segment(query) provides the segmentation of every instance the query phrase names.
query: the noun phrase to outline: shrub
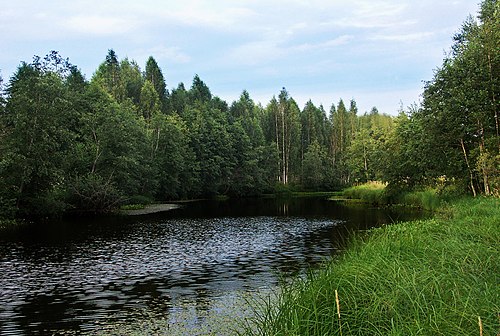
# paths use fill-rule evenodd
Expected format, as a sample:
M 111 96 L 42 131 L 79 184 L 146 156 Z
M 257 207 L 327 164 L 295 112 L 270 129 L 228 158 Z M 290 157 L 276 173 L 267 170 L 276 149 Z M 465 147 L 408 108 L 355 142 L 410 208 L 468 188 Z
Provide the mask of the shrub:
M 83 177 L 77 177 L 71 186 L 68 198 L 68 202 L 71 206 L 73 211 L 81 212 L 104 213 L 116 209 L 123 200 L 122 194 L 109 179 L 107 180 L 97 174 L 89 174 Z

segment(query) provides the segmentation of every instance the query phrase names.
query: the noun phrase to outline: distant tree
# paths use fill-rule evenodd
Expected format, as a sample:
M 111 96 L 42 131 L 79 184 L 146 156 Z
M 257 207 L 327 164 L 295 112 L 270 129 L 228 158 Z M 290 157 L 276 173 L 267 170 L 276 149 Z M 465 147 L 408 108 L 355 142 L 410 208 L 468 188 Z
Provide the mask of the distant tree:
M 276 180 L 283 184 L 287 184 L 292 181 L 294 177 L 298 177 L 298 172 L 300 168 L 299 156 L 300 150 L 300 111 L 296 103 L 289 95 L 284 87 L 279 94 L 278 99 L 273 98 L 266 108 L 266 130 L 268 141 L 273 142 L 276 147 L 276 151 L 279 155 L 278 167 L 279 175 Z
M 141 92 L 144 81 L 142 77 L 141 69 L 135 61 L 131 61 L 126 58 L 120 62 L 120 68 L 121 82 L 119 85 L 123 86 L 125 97 L 129 99 L 133 102 L 135 106 L 138 106 L 139 104 Z
M 161 105 L 159 97 L 152 83 L 148 80 L 146 80 L 141 90 L 140 97 L 140 103 L 139 108 L 141 114 L 148 123 L 154 115 L 160 113 L 160 109 Z
M 110 49 L 107 54 L 104 62 L 100 64 L 97 70 L 93 76 L 91 81 L 99 83 L 117 102 L 121 102 L 125 99 L 126 95 L 126 91 L 122 81 L 122 77 L 120 65 L 118 58 L 114 50 Z
M 197 162 L 195 153 L 190 146 L 190 136 L 188 128 L 186 124 L 177 114 L 169 115 L 160 114 L 155 115 L 151 122 L 155 130 L 153 142 L 154 146 L 154 162 L 158 175 L 159 187 L 156 195 L 156 199 L 161 200 L 166 200 L 197 196 L 200 191 L 199 186 L 200 182 L 199 177 L 199 163 Z
M 317 141 L 321 146 L 327 146 L 328 142 L 328 119 L 325 111 L 321 108 L 316 107 L 310 99 L 306 104 L 301 114 L 302 141 L 303 153 L 313 141 Z
M 202 81 L 197 74 L 193 79 L 192 85 L 188 93 L 188 96 L 192 105 L 199 104 L 204 104 L 212 101 L 212 94 L 208 86 Z
M 328 178 L 327 161 L 328 159 L 326 151 L 323 146 L 321 146 L 317 140 L 314 140 L 308 147 L 306 152 L 304 156 L 303 165 L 303 185 L 306 189 L 315 190 L 320 190 L 324 188 L 328 183 Z
M 234 102 L 229 109 L 230 121 L 229 131 L 232 137 L 233 149 L 233 153 L 235 160 L 235 164 L 231 178 L 231 187 L 230 191 L 233 195 L 242 196 L 255 195 L 261 193 L 265 190 L 269 190 L 269 175 L 274 176 L 274 172 L 269 172 L 267 163 L 269 153 L 266 153 L 266 149 L 264 135 L 261 126 L 260 119 L 263 113 L 262 109 L 258 106 L 256 106 L 247 91 L 243 91 L 238 101 Z
M 353 120 L 354 111 L 349 112 L 346 108 L 342 98 L 339 102 L 337 107 L 332 106 L 331 112 L 332 134 L 331 132 L 332 141 L 331 139 L 332 147 L 332 157 L 333 169 L 341 185 L 346 185 L 350 183 L 350 176 L 349 171 L 346 165 L 346 153 L 347 149 L 350 144 L 353 137 Z
M 168 96 L 168 92 L 166 88 L 165 80 L 162 72 L 155 59 L 151 55 L 147 61 L 144 75 L 144 79 L 149 80 L 152 84 L 158 96 L 160 102 L 160 106 L 162 111 L 166 112 L 166 107 L 167 109 L 166 103 Z
M 167 109 L 169 114 L 175 113 L 183 117 L 184 112 L 189 104 L 188 92 L 185 88 L 184 83 L 179 83 L 177 88 L 173 89 L 167 101 Z
M 347 166 L 350 172 L 352 181 L 356 183 L 383 179 L 383 171 L 386 164 L 387 150 L 387 142 L 393 131 L 394 127 L 393 118 L 387 115 L 379 114 L 377 109 L 374 107 L 369 114 L 366 114 L 357 118 L 358 129 L 350 144 L 347 149 L 347 154 L 345 158 Z
M 230 189 L 230 176 L 235 164 L 233 145 L 231 136 L 228 130 L 228 124 L 225 115 L 219 110 L 205 106 L 210 103 L 208 102 L 200 107 L 200 101 L 197 101 L 198 108 L 192 107 L 187 112 L 191 138 L 191 146 L 196 155 L 196 158 L 199 165 L 201 191 L 203 195 L 225 194 Z

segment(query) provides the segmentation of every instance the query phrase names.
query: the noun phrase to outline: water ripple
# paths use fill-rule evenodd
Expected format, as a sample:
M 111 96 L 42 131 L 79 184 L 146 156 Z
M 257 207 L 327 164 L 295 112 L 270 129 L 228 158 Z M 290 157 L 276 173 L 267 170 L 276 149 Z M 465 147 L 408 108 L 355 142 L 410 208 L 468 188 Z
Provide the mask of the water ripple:
M 328 220 L 309 220 L 301 218 L 259 217 L 226 218 L 175 219 L 135 222 L 125 235 L 71 240 L 57 244 L 47 243 L 6 242 L 0 245 L 0 300 L 2 304 L 0 312 L 0 334 L 5 335 L 42 333 L 53 328 L 81 331 L 91 329 L 93 324 L 114 316 L 120 319 L 129 318 L 138 311 L 145 309 L 165 315 L 175 308 L 174 302 L 187 298 L 201 300 L 234 290 L 257 288 L 275 283 L 277 271 L 298 271 L 311 260 L 311 243 L 307 239 L 313 234 L 336 226 L 340 221 Z M 313 250 L 316 261 L 330 254 L 334 248 L 331 243 L 323 243 L 316 238 Z

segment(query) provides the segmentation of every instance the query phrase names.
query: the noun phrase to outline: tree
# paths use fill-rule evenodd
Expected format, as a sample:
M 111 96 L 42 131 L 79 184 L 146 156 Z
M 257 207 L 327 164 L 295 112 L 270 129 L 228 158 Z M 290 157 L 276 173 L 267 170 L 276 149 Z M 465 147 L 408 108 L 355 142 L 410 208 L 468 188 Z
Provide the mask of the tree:
M 449 179 L 467 180 L 471 192 L 475 194 L 481 191 L 486 194 L 497 193 L 500 188 L 496 181 L 500 151 L 500 142 L 498 122 L 499 66 L 499 53 L 494 51 L 500 49 L 500 40 L 498 32 L 492 30 L 498 27 L 499 15 L 499 6 L 497 1 L 486 0 L 481 4 L 480 23 L 470 17 L 464 24 L 460 32 L 455 35 L 451 55 L 445 59 L 441 68 L 437 70 L 432 80 L 425 85 L 423 108 L 419 112 L 426 138 L 434 145 L 427 156 L 434 157 L 437 163 L 434 176 L 445 176 Z
M 328 158 L 325 149 L 321 146 L 317 140 L 314 140 L 308 147 L 306 152 L 304 156 L 303 167 L 303 185 L 306 189 L 315 190 L 320 190 L 327 185 L 327 180 L 328 176 L 327 165 Z
M 348 112 L 342 99 L 339 102 L 337 107 L 332 106 L 331 112 L 332 134 L 331 132 L 332 155 L 332 161 L 333 169 L 341 185 L 347 185 L 350 181 L 350 176 L 349 171 L 346 165 L 346 151 L 353 137 L 353 117 L 355 110 Z
M 175 113 L 181 116 L 183 116 L 186 109 L 189 103 L 188 91 L 185 88 L 184 83 L 179 83 L 176 89 L 173 89 L 167 101 L 168 111 L 169 114 Z
M 303 149 L 302 152 L 303 152 L 308 148 L 310 144 L 316 141 L 322 146 L 328 146 L 328 119 L 325 112 L 322 107 L 319 108 L 314 105 L 310 99 L 306 104 L 301 114 L 302 144 Z
M 193 79 L 192 85 L 189 91 L 188 95 L 191 105 L 195 105 L 196 103 L 201 104 L 205 104 L 212 101 L 212 94 L 210 90 L 206 84 L 202 81 L 197 74 Z
M 141 90 L 139 107 L 140 113 L 148 123 L 152 117 L 156 114 L 160 113 L 160 109 L 161 105 L 159 97 L 152 83 L 148 80 L 146 80 Z
M 153 86 L 158 96 L 160 104 L 160 109 L 164 112 L 166 112 L 167 105 L 166 103 L 168 96 L 168 92 L 167 92 L 165 80 L 163 74 L 156 61 L 151 55 L 147 61 L 144 75 L 144 79 L 149 81 Z
M 185 122 L 176 114 L 166 115 L 160 113 L 155 115 L 151 121 L 154 129 L 158 129 L 157 138 L 153 139 L 155 155 L 154 160 L 155 169 L 158 173 L 158 181 L 159 187 L 155 197 L 159 200 L 165 200 L 182 198 L 187 197 L 193 197 L 199 194 L 199 165 L 196 159 L 195 153 L 190 146 L 190 136 L 188 128 Z
M 5 113 L 2 117 L 3 124 L 7 131 L 5 135 L 5 153 L 2 158 L 2 175 L 5 185 L 6 198 L 15 200 L 17 211 L 22 214 L 45 214 L 59 211 L 64 207 L 63 198 L 68 159 L 68 154 L 72 152 L 76 135 L 70 127 L 78 117 L 73 114 L 74 110 L 71 103 L 71 94 L 64 85 L 65 76 L 69 74 L 73 68 L 68 62 L 63 62 L 59 55 L 53 52 L 41 61 L 37 56 L 32 64 L 22 63 L 11 79 L 7 91 L 8 99 L 5 109 Z
M 369 114 L 366 114 L 357 118 L 358 128 L 347 150 L 346 160 L 351 176 L 354 183 L 365 182 L 372 180 L 382 180 L 384 168 L 387 163 L 386 160 L 392 160 L 387 155 L 387 142 L 393 131 L 394 126 L 392 117 L 387 115 L 379 114 L 377 109 L 374 107 Z
M 229 132 L 231 133 L 235 163 L 231 178 L 231 187 L 230 191 L 233 195 L 242 196 L 255 195 L 269 189 L 268 181 L 270 175 L 274 176 L 274 172 L 268 172 L 266 163 L 267 159 L 266 155 L 264 135 L 260 123 L 260 118 L 263 113 L 262 109 L 255 105 L 248 92 L 243 91 L 238 101 L 234 102 L 229 110 L 230 120 Z
M 122 77 L 120 65 L 118 58 L 114 50 L 110 49 L 107 54 L 105 60 L 98 68 L 96 72 L 92 77 L 92 81 L 98 83 L 118 102 L 122 102 L 126 96 L 126 91 L 122 81 Z
M 119 85 L 123 86 L 123 89 L 125 97 L 131 100 L 135 106 L 139 106 L 141 92 L 144 82 L 140 68 L 135 61 L 131 61 L 126 58 L 120 62 L 120 71 L 121 81 Z
M 234 151 L 231 136 L 228 131 L 227 122 L 224 115 L 219 110 L 208 107 L 205 105 L 203 109 L 192 107 L 187 112 L 189 116 L 188 120 L 188 124 L 190 128 L 191 142 L 191 146 L 196 155 L 199 166 L 201 190 L 202 194 L 207 196 L 219 194 L 224 194 L 229 190 L 231 173 L 234 166 Z
M 87 107 L 82 117 L 77 156 L 77 160 L 74 164 L 74 177 L 77 181 L 88 175 L 98 175 L 105 181 L 110 181 L 117 190 L 126 198 L 131 198 L 137 196 L 145 196 L 152 197 L 157 187 L 157 180 L 152 168 L 145 124 L 137 116 L 135 110 L 126 104 L 118 104 L 99 84 L 91 83 L 86 94 Z M 89 180 L 98 180 L 92 176 Z
M 297 179 L 299 175 L 300 164 L 299 160 L 300 146 L 300 111 L 295 101 L 289 97 L 288 93 L 284 87 L 280 93 L 278 99 L 273 98 L 266 108 L 266 118 L 265 127 L 266 136 L 268 141 L 273 143 L 276 148 L 276 152 L 279 153 L 278 170 L 279 174 L 276 181 L 283 184 L 287 184 L 295 178 Z

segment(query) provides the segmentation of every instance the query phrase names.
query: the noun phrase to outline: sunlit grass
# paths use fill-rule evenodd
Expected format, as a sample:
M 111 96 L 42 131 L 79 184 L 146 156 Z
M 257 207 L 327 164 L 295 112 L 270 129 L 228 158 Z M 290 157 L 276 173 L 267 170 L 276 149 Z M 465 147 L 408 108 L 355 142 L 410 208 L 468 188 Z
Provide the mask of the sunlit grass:
M 384 183 L 373 181 L 361 185 L 348 188 L 343 191 L 343 196 L 347 198 L 375 205 L 398 204 L 403 204 L 433 211 L 439 208 L 446 196 L 438 194 L 436 190 L 428 187 L 427 189 L 407 192 L 402 192 L 388 191 Z
M 385 190 L 386 184 L 379 182 L 373 181 L 361 185 L 348 188 L 343 191 L 343 195 L 348 198 L 361 200 L 364 202 L 372 204 L 383 204 L 387 203 Z
M 500 291 L 499 287 L 500 261 L 500 199 L 479 199 L 456 201 L 446 216 L 438 215 L 433 219 L 397 224 L 373 230 L 367 239 L 358 238 L 343 256 L 327 264 L 322 270 L 313 272 L 305 279 L 297 279 L 292 285 L 285 285 L 277 300 L 267 304 L 266 311 L 253 322 L 257 331 L 248 330 L 247 335 L 469 335 L 496 335 L 500 330 Z

